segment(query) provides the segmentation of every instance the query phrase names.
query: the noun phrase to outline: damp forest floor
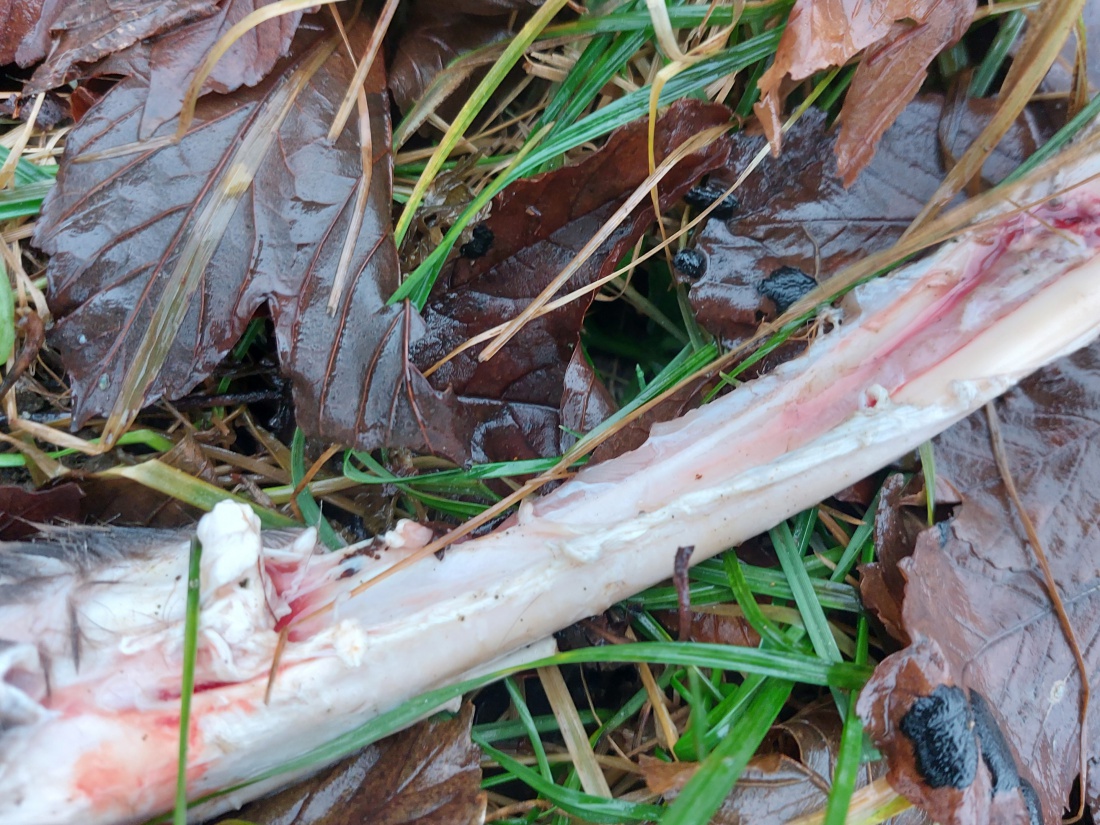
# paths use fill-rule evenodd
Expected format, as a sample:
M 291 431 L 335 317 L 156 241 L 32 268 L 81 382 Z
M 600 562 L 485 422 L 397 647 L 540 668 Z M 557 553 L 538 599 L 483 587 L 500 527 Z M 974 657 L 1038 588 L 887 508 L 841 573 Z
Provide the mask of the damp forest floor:
M 552 479 L 635 446 L 644 433 L 634 413 L 695 375 L 702 378 L 657 406 L 671 418 L 794 356 L 817 334 L 811 315 L 787 319 L 784 311 L 813 285 L 899 236 L 984 126 L 1009 107 L 1012 125 L 990 163 L 1004 179 L 1091 117 L 1087 49 L 1073 47 L 1080 3 L 903 3 L 888 26 L 854 17 L 792 45 L 795 10 L 841 2 L 603 3 L 420 0 L 356 10 L 338 4 L 348 45 L 361 56 L 385 30 L 370 73 L 324 63 L 298 125 L 273 125 L 280 162 L 256 161 L 250 184 L 258 194 L 266 174 L 279 183 L 249 205 L 272 229 L 237 262 L 212 251 L 201 285 L 148 312 L 129 289 L 177 271 L 145 264 L 200 255 L 137 227 L 166 227 L 220 184 L 211 160 L 228 109 L 264 113 L 272 88 L 261 76 L 314 54 L 314 31 L 334 31 L 330 7 L 305 15 L 287 3 L 277 46 L 261 46 L 248 85 L 215 75 L 225 93 L 204 95 L 171 160 L 152 151 L 130 112 L 143 106 L 153 134 L 169 135 L 185 99 L 156 126 L 149 88 L 188 87 L 218 38 L 191 47 L 191 21 L 89 57 L 56 32 L 53 52 L 18 67 L 10 31 L 0 56 L 10 64 L 0 92 L 0 351 L 6 359 L 0 458 L 2 536 L 47 519 L 184 528 L 228 495 L 251 503 L 267 527 L 314 524 L 330 548 L 363 539 L 409 517 L 446 530 L 482 515 L 541 473 Z M 369 772 L 357 796 L 287 819 L 306 793 L 320 798 L 357 757 L 235 820 L 324 825 L 358 810 L 371 822 L 660 822 L 666 825 L 757 822 L 856 823 L 931 821 L 885 782 L 886 767 L 854 709 L 860 686 L 898 643 L 864 607 L 859 582 L 885 541 L 876 512 L 925 527 L 952 514 L 926 491 L 952 462 L 930 444 L 919 453 L 747 542 L 558 635 L 561 654 L 546 666 L 422 696 L 358 732 L 416 779 L 408 788 Z M 598 241 L 567 282 L 580 296 L 507 344 L 500 330 L 522 309 L 563 291 L 555 276 L 593 239 Z M 339 396 L 341 387 L 361 385 L 364 362 L 378 365 L 362 394 L 397 412 L 386 433 Z M 1029 95 L 1019 56 L 1037 53 L 1034 31 L 1068 43 L 1051 73 L 1041 65 Z M 646 182 L 679 144 L 714 127 L 715 136 L 652 188 Z M 498 339 L 509 388 L 479 366 L 465 347 Z M 901 49 L 928 67 L 923 85 L 880 65 Z M 363 90 L 337 139 L 325 137 L 355 79 Z M 373 296 L 335 322 L 322 297 L 355 302 L 369 279 Z M 195 290 L 218 317 L 194 329 L 186 314 Z M 162 45 L 189 56 L 191 76 L 170 78 Z M 428 710 L 464 696 L 473 707 L 406 727 Z M 236 239 L 228 188 L 217 238 Z M 293 282 L 309 255 L 329 280 Z M 640 193 L 629 219 L 603 233 L 618 206 Z M 293 203 L 282 214 L 259 211 L 276 192 Z M 859 113 L 890 110 L 890 132 Z M 777 159 L 766 148 L 779 126 L 786 133 Z M 134 380 L 140 355 L 155 364 L 148 376 Z M 356 202 L 357 222 L 331 203 Z M 542 238 L 531 218 L 557 222 Z M 367 273 L 353 287 L 338 283 L 349 272 Z M 317 194 L 317 181 L 346 189 Z M 117 267 L 141 260 L 123 280 Z

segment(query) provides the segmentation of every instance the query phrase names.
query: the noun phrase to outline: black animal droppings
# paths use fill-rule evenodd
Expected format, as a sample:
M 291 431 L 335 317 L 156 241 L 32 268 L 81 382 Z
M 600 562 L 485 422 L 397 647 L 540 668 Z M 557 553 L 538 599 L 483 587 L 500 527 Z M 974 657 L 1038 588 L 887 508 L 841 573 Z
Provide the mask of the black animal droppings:
M 974 717 L 965 691 L 958 687 L 939 685 L 929 696 L 917 697 L 898 725 L 913 747 L 917 771 L 930 788 L 949 787 L 962 790 L 974 783 L 978 765 L 978 746 L 972 729 Z
M 974 733 L 979 739 L 983 759 L 990 773 L 992 781 L 992 791 L 994 795 L 1012 790 L 1020 786 L 1021 780 L 1010 749 L 995 719 L 992 715 L 984 698 L 976 692 L 971 692 L 971 704 L 974 721 Z
M 494 240 L 494 233 L 483 223 L 478 223 L 473 227 L 471 240 L 463 244 L 460 248 L 460 254 L 464 257 L 471 259 L 476 259 L 485 255 L 490 249 Z
M 970 699 L 974 723 L 973 731 L 979 740 L 983 761 L 991 774 L 993 796 L 1019 789 L 1029 812 L 1029 822 L 1033 825 L 1042 825 L 1041 805 L 1034 789 L 1029 782 L 1021 777 L 1012 752 L 997 721 L 990 710 L 987 702 L 977 691 L 971 691 Z
M 1021 776 L 1013 754 L 1001 728 L 984 697 L 975 691 L 968 693 L 958 687 L 938 685 L 929 696 L 918 697 L 901 720 L 899 727 L 913 747 L 917 771 L 930 788 L 948 787 L 962 791 L 972 784 L 976 776 L 979 745 L 981 757 L 991 776 L 991 798 L 1018 790 L 1028 810 L 1029 825 L 1043 825 L 1042 806 L 1034 787 Z
M 774 271 L 758 285 L 758 291 L 775 303 L 778 312 L 782 313 L 817 286 L 817 282 L 810 276 L 793 266 L 782 266 Z
M 1021 779 L 1019 789 L 1024 800 L 1029 813 L 1029 825 L 1043 825 L 1042 808 L 1037 794 L 1033 786 L 1027 780 Z
M 689 278 L 696 280 L 700 278 L 705 274 L 707 267 L 707 260 L 703 253 L 695 249 L 682 249 L 675 254 L 673 262 L 675 268 Z
M 722 197 L 725 191 L 725 187 L 713 184 L 708 183 L 695 185 L 685 194 L 684 199 L 686 203 L 695 209 L 702 210 L 712 205 L 721 198 L 719 205 L 711 212 L 711 216 L 721 219 L 728 219 L 740 205 L 739 200 L 732 194 Z

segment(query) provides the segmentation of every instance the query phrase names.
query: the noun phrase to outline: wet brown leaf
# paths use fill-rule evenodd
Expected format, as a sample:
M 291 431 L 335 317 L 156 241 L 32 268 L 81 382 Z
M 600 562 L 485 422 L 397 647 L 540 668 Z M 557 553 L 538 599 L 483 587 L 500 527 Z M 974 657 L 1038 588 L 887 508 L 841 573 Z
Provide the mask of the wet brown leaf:
M 173 529 L 186 528 L 193 529 L 204 512 L 166 494 L 129 479 L 104 477 L 89 475 L 80 478 L 80 485 L 84 493 L 81 503 L 79 523 Z
M 901 559 L 911 555 L 921 532 L 927 528 L 927 508 L 923 476 L 919 473 L 907 481 L 903 474 L 889 476 L 882 486 L 878 507 L 874 516 L 874 544 L 876 548 L 876 562 L 860 566 L 860 591 L 865 607 L 873 613 L 892 637 L 905 645 L 910 641 L 904 629 L 901 617 L 905 580 L 898 566 Z M 936 507 L 959 504 L 958 492 L 941 476 L 937 476 L 935 497 Z
M 878 560 L 860 568 L 860 591 L 865 606 L 879 620 L 890 635 L 903 644 L 908 644 L 910 640 L 904 629 L 901 617 L 905 580 L 897 565 L 901 558 L 911 554 L 918 536 L 928 525 L 922 514 L 903 507 L 900 502 L 910 486 L 902 474 L 894 474 L 883 485 L 874 522 L 874 541 Z
M 754 108 L 773 146 L 778 150 L 786 79 L 802 80 L 825 68 L 845 65 L 850 59 L 864 52 L 841 111 L 841 135 L 836 147 L 840 176 L 849 186 L 873 156 L 876 143 L 918 91 L 930 61 L 945 48 L 956 42 L 968 28 L 976 6 L 975 0 L 888 0 L 868 3 L 851 0 L 798 0 L 792 9 L 772 66 L 760 77 L 762 99 Z
M 539 0 L 424 0 L 421 7 L 425 15 L 435 15 L 453 12 L 459 12 L 465 14 L 483 16 L 496 16 L 536 9 L 539 4 Z
M 157 37 L 134 44 L 95 68 L 94 72 L 126 75 L 135 74 L 148 77 L 148 87 L 143 105 L 139 136 L 147 139 L 163 124 L 179 115 L 183 99 L 200 65 L 217 42 L 233 26 L 254 10 L 269 5 L 278 0 L 224 0 L 214 13 L 202 19 L 175 27 Z M 243 86 L 253 86 L 260 82 L 287 53 L 302 18 L 301 11 L 281 15 L 260 24 L 238 39 L 217 62 L 202 87 L 202 93 L 230 93 Z
M 690 625 L 686 635 L 689 640 L 694 642 L 756 647 L 760 642 L 760 637 L 743 616 L 701 609 L 690 611 Z M 683 640 L 684 636 L 680 631 L 679 613 L 670 611 L 659 613 L 658 617 L 673 636 Z
M 82 156 L 135 141 L 146 91 L 142 78 L 131 77 L 116 86 L 82 121 L 70 136 L 61 174 L 37 225 L 36 243 L 52 255 L 48 272 L 53 313 L 60 319 L 52 337 L 73 380 L 76 422 L 110 410 L 154 317 L 154 310 L 179 262 L 199 239 L 211 251 L 179 328 L 160 336 L 172 342 L 164 363 L 145 389 L 146 400 L 182 396 L 212 370 L 240 335 L 256 308 L 269 302 L 283 367 L 291 375 L 301 426 L 308 431 L 367 448 L 387 444 L 462 456 L 461 429 L 441 399 L 406 361 L 407 340 L 416 336 L 419 319 L 406 307 L 384 305 L 397 284 L 398 266 L 390 229 L 389 119 L 380 70 L 367 79 L 374 166 L 362 227 L 354 237 L 347 282 L 333 315 L 327 308 L 361 180 L 360 147 L 354 121 L 334 144 L 324 136 L 353 69 L 337 37 L 328 36 L 310 48 L 300 43 L 294 58 L 260 85 L 229 97 L 209 96 L 201 100 L 194 125 L 178 145 L 81 164 Z M 275 134 L 251 181 L 236 182 L 245 158 L 235 154 L 242 142 L 261 140 L 265 133 Z M 222 220 L 208 224 L 208 215 L 239 192 L 241 197 Z M 291 107 L 278 102 L 297 78 L 303 85 Z M 352 29 L 353 47 L 362 48 L 369 26 Z M 318 69 L 308 72 L 319 48 L 330 52 Z
M 23 42 L 15 57 L 23 66 L 49 55 L 36 71 L 29 85 L 29 91 L 41 91 L 59 86 L 68 80 L 75 67 L 81 64 L 89 64 L 139 41 L 159 34 L 181 24 L 210 16 L 217 10 L 217 0 L 46 0 L 34 30 Z
M 469 740 L 474 708 L 467 704 L 458 717 L 448 721 L 425 721 L 373 745 L 293 787 L 245 806 L 228 819 L 275 825 L 462 825 L 483 821 L 486 800 L 481 792 L 480 750 Z
M 515 316 L 550 283 L 647 175 L 647 128 L 644 119 L 616 131 L 604 148 L 581 163 L 514 184 L 494 202 L 491 217 L 485 221 L 481 236 L 492 239 L 480 257 L 458 257 L 440 277 L 425 308 L 426 334 L 414 344 L 413 358 L 424 370 L 473 336 Z M 502 460 L 556 454 L 573 439 L 558 426 L 589 428 L 610 411 L 609 400 L 586 359 L 577 355 L 581 322 L 592 299 L 589 295 L 532 321 L 497 355 L 484 363 L 476 360 L 481 347 L 474 347 L 453 358 L 430 377 L 436 389 L 453 391 L 480 424 L 475 437 L 475 460 Z M 693 101 L 678 102 L 658 121 L 655 140 L 658 162 L 689 137 L 730 118 L 725 107 Z M 648 201 L 629 217 L 563 287 L 559 294 L 578 289 L 611 271 L 654 218 Z M 663 207 L 673 204 L 695 180 L 723 163 L 728 149 L 721 141 L 681 161 L 663 180 L 659 190 Z
M 49 488 L 37 490 L 26 490 L 16 485 L 0 485 L 0 540 L 9 541 L 27 538 L 39 532 L 36 525 L 60 521 L 79 523 L 83 493 L 79 485 L 68 481 Z
M 690 297 L 700 323 L 731 346 L 755 332 L 762 319 L 772 320 L 782 308 L 767 293 L 781 296 L 783 291 L 768 289 L 791 268 L 821 280 L 870 253 L 892 246 L 935 191 L 945 173 L 944 152 L 953 155 L 972 140 L 995 110 L 994 101 L 970 100 L 960 105 L 946 105 L 941 97 L 927 96 L 913 102 L 885 136 L 872 163 L 848 189 L 841 183 L 833 153 L 835 137 L 827 128 L 824 113 L 810 109 L 790 131 L 781 156 L 767 158 L 736 194 L 741 204 L 727 221 L 711 219 L 700 235 L 695 249 L 702 254 L 706 272 L 696 279 L 679 271 L 678 278 L 692 285 Z M 1029 114 L 1017 122 L 982 170 L 985 180 L 998 182 L 1035 150 L 1051 127 Z M 725 189 L 763 145 L 763 138 L 738 136 L 727 169 L 713 179 Z
M 41 14 L 44 0 L 0 0 L 0 65 L 6 65 L 15 62 L 17 50 L 25 37 L 35 28 Z
M 921 533 L 912 557 L 899 563 L 906 582 L 902 620 L 913 645 L 884 660 L 860 698 L 859 713 L 890 762 L 890 783 L 945 825 L 981 822 L 1058 822 L 1079 767 L 1080 677 L 1015 510 L 1009 505 L 992 454 L 984 413 L 975 414 L 936 440 L 937 473 L 949 478 L 961 492 L 963 503 L 953 520 Z M 997 402 L 1011 468 L 1028 514 L 1034 520 L 1094 684 L 1100 657 L 1094 641 L 1098 628 L 1096 512 L 1100 512 L 1100 347 L 1094 345 L 1048 367 Z M 1093 709 L 1088 740 L 1094 764 L 1100 727 Z M 1087 797 L 1095 806 L 1100 786 L 1091 770 Z
M 406 112 L 423 94 L 439 72 L 461 54 L 509 36 L 511 15 L 490 16 L 463 14 L 449 4 L 441 4 L 433 0 L 421 0 L 412 5 L 409 14 L 410 24 L 399 39 L 389 69 L 389 85 L 395 101 L 402 112 Z M 464 96 L 457 90 L 451 97 L 452 101 L 464 102 Z

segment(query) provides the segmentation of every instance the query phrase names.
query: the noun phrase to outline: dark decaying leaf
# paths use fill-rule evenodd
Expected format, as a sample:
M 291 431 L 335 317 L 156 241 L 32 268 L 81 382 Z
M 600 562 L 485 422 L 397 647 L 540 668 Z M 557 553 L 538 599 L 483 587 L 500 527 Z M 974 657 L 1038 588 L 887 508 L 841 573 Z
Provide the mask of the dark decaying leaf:
M 485 225 L 494 241 L 477 259 L 459 257 L 442 273 L 423 312 L 429 330 L 414 346 L 413 358 L 424 370 L 471 337 L 519 314 L 568 264 L 647 175 L 647 127 L 644 119 L 618 130 L 603 149 L 578 164 L 514 184 L 495 201 Z M 591 294 L 530 322 L 500 353 L 484 363 L 476 360 L 481 347 L 472 348 L 452 359 L 430 377 L 436 388 L 451 390 L 480 422 L 483 459 L 499 460 L 557 453 L 573 439 L 558 426 L 589 428 L 610 411 L 609 401 L 586 360 L 577 354 L 582 319 L 591 301 Z M 613 270 L 654 218 L 649 201 L 636 208 L 558 293 L 563 294 L 584 286 Z M 676 103 L 657 123 L 655 142 L 658 163 L 692 135 L 730 119 L 726 107 L 690 100 Z M 658 186 L 663 209 L 669 207 L 696 179 L 722 164 L 729 148 L 722 140 L 682 160 Z M 563 397 L 568 372 L 570 391 Z M 564 399 L 566 420 L 561 414 Z
M 591 462 L 596 463 L 640 447 L 648 437 L 651 429 L 655 423 L 667 421 L 677 418 L 698 406 L 705 392 L 712 388 L 715 382 L 713 378 L 701 378 L 691 382 L 663 398 L 642 415 L 632 418 L 598 446 L 592 455 Z
M 274 825 L 463 825 L 483 822 L 486 801 L 481 791 L 480 751 L 470 740 L 473 705 L 465 705 L 460 715 L 448 721 L 425 721 L 373 745 L 293 787 L 246 806 L 228 819 Z
M 843 0 L 798 0 L 792 9 L 772 66 L 762 75 L 759 83 L 762 97 L 755 109 L 770 140 L 778 149 L 787 78 L 800 81 L 828 67 L 843 66 L 860 52 L 864 52 L 843 105 L 841 135 L 836 147 L 840 175 L 848 186 L 873 156 L 877 142 L 919 90 L 930 62 L 945 48 L 956 42 L 968 28 L 976 6 L 975 0 L 888 0 L 866 3 Z
M 985 414 L 977 413 L 938 438 L 935 447 L 937 472 L 952 480 L 964 499 L 954 519 L 921 533 L 912 556 L 899 563 L 906 582 L 902 619 L 912 646 L 885 659 L 860 697 L 859 713 L 890 762 L 890 783 L 945 825 L 991 822 L 1058 823 L 1079 768 L 1080 677 L 1016 510 L 1009 504 L 992 453 Z M 1034 521 L 1088 668 L 1087 678 L 1096 685 L 1100 651 L 1095 641 L 1100 623 L 1097 553 L 1100 531 L 1100 346 L 1094 345 L 1048 367 L 997 402 L 1009 463 L 1026 511 Z M 1091 765 L 1087 795 L 1095 810 L 1100 792 L 1095 770 L 1100 716 L 1091 708 L 1088 740 Z
M 203 514 L 202 510 L 182 502 L 177 498 L 126 478 L 89 475 L 81 478 L 79 483 L 84 494 L 77 523 L 173 529 L 187 528 L 193 530 Z
M 0 541 L 11 541 L 26 538 L 39 532 L 36 525 L 59 521 L 80 522 L 82 491 L 78 484 L 67 482 L 45 489 L 29 491 L 15 485 L 0 485 Z
M 72 378 L 76 424 L 112 410 L 125 388 L 139 387 L 130 409 L 161 396 L 180 397 L 211 372 L 263 301 L 269 304 L 283 367 L 291 376 L 300 427 L 309 432 L 358 447 L 404 446 L 461 460 L 524 457 L 557 453 L 563 443 L 559 425 L 587 429 L 607 414 L 610 405 L 585 361 L 573 358 L 586 301 L 578 302 L 534 322 L 486 366 L 463 357 L 433 378 L 441 389 L 431 387 L 407 357 L 412 344 L 426 365 L 486 327 L 512 317 L 570 260 L 645 174 L 645 125 L 639 123 L 612 137 L 612 146 L 577 166 L 518 184 L 500 197 L 490 223 L 498 242 L 477 262 L 461 259 L 444 277 L 427 310 L 431 331 L 409 305 L 385 305 L 397 285 L 398 264 L 389 224 L 391 180 L 388 119 L 380 69 L 367 80 L 374 161 L 367 206 L 335 313 L 328 308 L 360 181 L 360 151 L 354 121 L 334 145 L 324 138 L 334 109 L 351 77 L 352 65 L 332 35 L 305 49 L 262 84 L 227 98 L 208 96 L 201 101 L 193 126 L 179 144 L 81 164 L 81 157 L 135 141 L 147 88 L 138 75 L 122 81 L 87 115 L 70 136 L 63 169 L 37 226 L 36 243 L 52 255 L 48 271 L 52 311 L 60 320 L 52 337 Z M 728 118 L 724 108 L 688 101 L 659 122 L 657 147 L 661 157 L 691 134 Z M 571 289 L 607 271 L 653 218 L 642 206 L 569 283 Z M 723 161 L 727 147 L 721 143 L 682 161 L 661 188 L 665 205 L 677 200 L 692 181 Z M 176 329 L 156 313 L 169 284 L 186 284 L 189 276 L 195 286 Z M 146 385 L 132 380 L 136 355 L 149 351 L 150 342 L 170 343 L 161 369 L 149 371 Z M 263 135 L 273 135 L 269 146 L 244 157 L 239 147 L 262 143 Z M 353 29 L 353 49 L 362 49 L 366 25 Z M 240 171 L 246 160 L 256 164 L 254 180 Z M 209 251 L 209 263 L 193 263 L 203 248 Z M 207 217 L 220 207 L 226 216 L 213 223 Z M 286 97 L 296 81 L 302 90 Z
M 532 11 L 540 5 L 539 0 L 423 0 L 421 8 L 424 14 L 429 16 L 457 12 L 470 15 L 487 16 L 509 15 L 516 12 Z
M 905 580 L 898 567 L 898 561 L 912 553 L 919 535 L 927 526 L 927 505 L 923 477 L 920 473 L 907 480 L 903 474 L 893 474 L 883 483 L 877 509 L 874 515 L 874 544 L 876 548 L 876 561 L 860 567 L 860 590 L 864 605 L 881 623 L 890 636 L 903 644 L 910 643 L 901 618 Z M 958 494 L 942 476 L 937 476 L 934 502 L 938 507 L 960 503 Z
M 739 206 L 727 221 L 711 219 L 699 236 L 696 248 L 705 260 L 705 273 L 695 280 L 678 272 L 678 277 L 692 285 L 690 297 L 700 323 L 731 346 L 755 332 L 761 319 L 773 319 L 781 308 L 768 294 L 769 281 L 795 270 L 823 280 L 854 260 L 893 244 L 932 195 L 945 174 L 944 151 L 956 157 L 995 112 L 995 101 L 975 100 L 946 105 L 941 97 L 927 96 L 912 102 L 885 136 L 874 159 L 849 189 L 841 183 L 833 153 L 835 137 L 827 128 L 824 112 L 808 110 L 788 133 L 781 156 L 766 159 L 737 192 Z M 1038 147 L 1050 128 L 1028 113 L 1017 122 L 983 169 L 985 180 L 999 182 Z M 720 183 L 731 184 L 763 145 L 763 137 L 737 137 L 727 170 L 715 177 Z
M 671 611 L 658 613 L 658 618 L 666 627 L 674 638 L 685 639 L 695 642 L 755 647 L 760 643 L 760 637 L 741 613 L 728 613 L 717 608 L 713 610 L 703 609 L 691 610 L 689 626 L 685 634 L 680 629 L 680 617 L 678 612 Z
M 785 722 L 774 726 L 732 791 L 710 821 L 711 825 L 772 825 L 821 811 L 825 808 L 836 765 L 842 724 L 833 704 L 812 704 Z M 649 789 L 671 800 L 696 770 L 696 763 L 669 763 L 644 757 L 639 763 Z M 931 820 L 914 808 L 888 820 L 891 825 L 924 825 Z M 860 769 L 856 787 L 862 787 L 885 773 L 880 762 Z
M 46 60 L 38 67 L 28 86 L 28 91 L 39 91 L 56 87 L 67 81 L 76 66 L 89 64 L 141 40 L 157 35 L 181 24 L 209 16 L 217 10 L 217 0 L 46 0 L 34 31 L 24 40 L 16 56 L 21 65 L 28 65 L 46 55 Z
M 149 78 L 138 135 L 143 139 L 150 137 L 160 126 L 178 115 L 185 95 L 199 67 L 221 37 L 251 12 L 278 0 L 224 0 L 212 15 L 173 28 L 157 37 L 133 44 L 94 68 L 93 72 L 126 75 L 136 74 Z M 262 22 L 237 39 L 215 65 L 203 85 L 202 93 L 230 93 L 243 86 L 253 86 L 260 82 L 287 53 L 302 18 L 302 11 L 294 11 Z
M 438 398 L 405 361 L 406 339 L 417 320 L 404 308 L 383 303 L 397 285 L 398 265 L 390 230 L 389 121 L 380 71 L 368 78 L 373 171 L 362 228 L 355 237 L 346 284 L 334 316 L 327 308 L 361 179 L 360 147 L 354 121 L 334 144 L 324 135 L 354 70 L 337 36 L 329 35 L 308 49 L 301 43 L 293 60 L 260 85 L 227 98 L 208 96 L 200 103 L 194 125 L 178 145 L 82 164 L 81 156 L 135 141 L 146 91 L 142 78 L 130 77 L 112 90 L 84 119 L 70 136 L 64 165 L 37 227 L 36 243 L 53 255 L 48 272 L 53 313 L 61 319 L 53 336 L 72 378 L 77 422 L 110 410 L 145 336 L 158 336 L 172 342 L 163 366 L 144 390 L 146 399 L 182 396 L 210 371 L 234 343 L 259 304 L 269 301 L 283 366 L 291 374 L 302 427 L 348 443 L 403 445 L 461 455 L 446 409 L 422 411 Z M 211 252 L 178 331 L 148 331 L 167 281 L 178 278 L 180 257 L 198 241 Z M 268 134 L 274 137 L 261 158 L 240 157 L 237 148 Z M 207 226 L 204 215 L 236 195 L 239 199 L 229 217 Z M 353 48 L 361 49 L 370 31 L 362 24 L 351 29 Z M 250 160 L 258 165 L 254 180 L 239 181 L 241 165 Z M 296 96 L 286 91 L 298 80 L 304 84 Z
M 449 4 L 442 4 L 433 0 L 420 0 L 410 6 L 408 26 L 399 39 L 389 66 L 389 86 L 398 107 L 404 113 L 421 97 L 438 73 L 461 54 L 509 36 L 511 15 L 488 16 L 464 14 L 456 10 Z M 464 96 L 457 90 L 451 99 L 460 103 L 464 101 Z
M 23 40 L 34 28 L 41 14 L 44 0 L 0 0 L 0 67 L 15 62 L 17 52 Z M 40 54 L 29 62 L 42 58 Z

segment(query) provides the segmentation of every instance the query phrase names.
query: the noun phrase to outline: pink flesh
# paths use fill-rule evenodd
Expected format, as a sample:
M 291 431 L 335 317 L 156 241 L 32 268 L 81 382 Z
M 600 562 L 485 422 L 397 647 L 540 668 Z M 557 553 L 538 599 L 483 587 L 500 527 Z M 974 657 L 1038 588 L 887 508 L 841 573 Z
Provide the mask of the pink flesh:
M 376 557 L 263 554 L 250 571 L 270 585 L 255 629 L 246 637 L 263 651 L 286 625 L 292 629 L 270 704 L 264 704 L 265 660 L 239 656 L 246 675 L 229 684 L 219 674 L 227 667 L 209 638 L 201 646 L 189 790 L 198 795 L 239 782 L 497 656 L 519 648 L 667 577 L 678 546 L 694 544 L 696 562 L 770 527 L 912 449 L 1054 357 L 1089 341 L 1100 323 L 1100 273 L 1097 258 L 1100 186 L 1092 182 L 1069 191 L 1058 205 L 1011 217 L 859 292 L 859 314 L 817 341 L 806 356 L 674 422 L 659 426 L 639 450 L 582 472 L 560 489 L 522 508 L 514 525 L 450 549 L 442 561 L 430 558 L 347 601 L 343 596 L 428 541 L 428 530 L 405 523 Z M 0 749 L 0 825 L 137 822 L 170 806 L 175 738 L 162 733 L 177 707 L 178 655 L 158 646 L 124 655 L 106 646 L 78 673 L 56 670 L 45 706 L 55 716 L 6 734 Z M 54 639 L 64 660 L 66 637 L 0 607 L 4 638 Z M 231 504 L 206 518 L 246 537 L 257 528 Z M 34 771 L 49 766 L 63 797 L 34 785 Z M 230 576 L 207 596 L 237 596 L 237 580 Z M 302 621 L 333 598 L 337 610 Z

